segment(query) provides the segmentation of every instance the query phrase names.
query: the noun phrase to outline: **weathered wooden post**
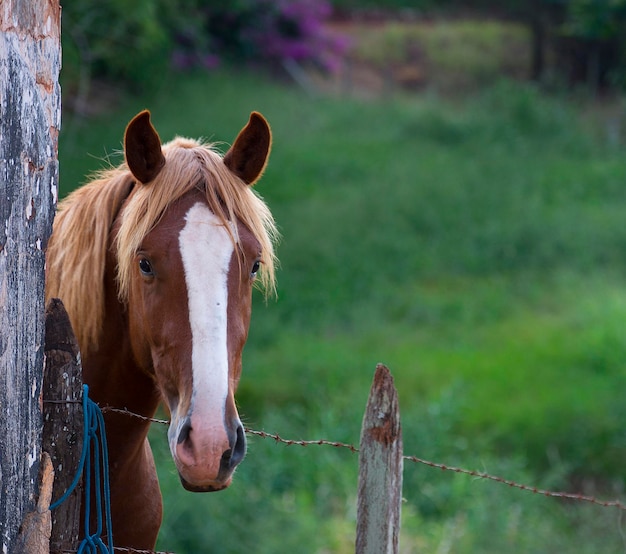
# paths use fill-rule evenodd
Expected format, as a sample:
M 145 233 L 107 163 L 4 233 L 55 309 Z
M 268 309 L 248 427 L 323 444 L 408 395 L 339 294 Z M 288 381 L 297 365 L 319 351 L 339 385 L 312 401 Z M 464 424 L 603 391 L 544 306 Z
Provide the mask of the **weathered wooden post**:
M 67 313 L 60 299 L 51 299 L 46 309 L 45 360 L 45 372 L 43 384 L 44 411 L 43 449 L 50 457 L 55 472 L 53 501 L 57 501 L 71 486 L 80 464 L 84 431 L 82 398 L 83 394 L 82 370 L 78 345 Z M 50 540 L 50 554 L 72 551 L 79 543 L 81 522 L 80 517 L 82 483 L 79 484 L 64 502 L 54 509 L 52 515 L 52 534 Z
M 58 185 L 57 139 L 60 126 L 60 91 L 58 80 L 60 65 L 60 0 L 1 0 L 0 5 L 0 553 L 18 553 L 17 537 L 18 530 L 26 512 L 36 511 L 37 481 L 41 451 L 41 388 L 44 360 L 44 251 L 51 229 Z
M 360 442 L 356 554 L 397 554 L 400 525 L 400 511 L 402 496 L 402 480 L 403 454 L 398 396 L 392 377 L 387 367 L 379 363 L 376 370 L 364 416 Z

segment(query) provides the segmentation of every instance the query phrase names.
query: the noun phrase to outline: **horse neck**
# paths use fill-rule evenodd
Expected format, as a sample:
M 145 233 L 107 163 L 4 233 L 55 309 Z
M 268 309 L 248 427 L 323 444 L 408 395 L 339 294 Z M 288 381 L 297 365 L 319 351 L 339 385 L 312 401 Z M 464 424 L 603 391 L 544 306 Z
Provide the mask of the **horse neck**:
M 85 354 L 83 361 L 83 369 L 84 381 L 89 385 L 90 397 L 102 408 L 110 407 L 127 411 L 148 418 L 153 416 L 160 401 L 160 394 L 153 379 L 138 366 L 134 359 L 129 339 L 128 323 L 124 308 L 119 301 L 115 282 L 114 261 L 108 260 L 105 272 L 105 315 L 97 349 Z M 144 442 L 151 424 L 147 420 L 105 410 L 107 436 L 112 457 L 118 456 L 128 459 L 142 455 Z

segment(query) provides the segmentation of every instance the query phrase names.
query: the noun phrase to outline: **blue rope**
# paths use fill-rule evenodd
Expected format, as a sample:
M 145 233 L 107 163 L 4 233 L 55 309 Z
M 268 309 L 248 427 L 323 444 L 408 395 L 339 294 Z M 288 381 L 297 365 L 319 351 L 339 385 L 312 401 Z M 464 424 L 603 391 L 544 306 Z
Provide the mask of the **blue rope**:
M 51 510 L 57 507 L 65 501 L 73 491 L 84 472 L 85 480 L 85 493 L 84 497 L 85 509 L 84 527 L 85 531 L 85 537 L 78 547 L 77 554 L 84 554 L 96 553 L 113 554 L 114 550 L 112 536 L 108 450 L 103 416 L 99 406 L 88 397 L 88 385 L 83 385 L 83 405 L 84 433 L 82 453 L 77 471 L 71 484 L 62 496 L 50 506 Z M 92 534 L 90 527 L 92 459 L 89 451 L 93 451 L 93 471 L 95 482 L 96 528 Z M 106 523 L 107 539 L 108 546 L 102 541 L 103 523 Z

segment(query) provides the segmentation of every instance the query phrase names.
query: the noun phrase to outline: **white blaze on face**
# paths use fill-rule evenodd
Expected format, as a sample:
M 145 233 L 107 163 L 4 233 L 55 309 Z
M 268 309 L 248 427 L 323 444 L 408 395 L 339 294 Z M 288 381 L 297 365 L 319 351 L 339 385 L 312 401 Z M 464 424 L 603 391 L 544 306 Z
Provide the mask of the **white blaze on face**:
M 179 235 L 179 243 L 188 293 L 188 305 L 192 338 L 192 366 L 193 388 L 190 413 L 207 428 L 219 428 L 219 432 L 224 433 L 224 414 L 229 382 L 228 369 L 227 331 L 228 273 L 234 249 L 231 237 L 219 218 L 204 204 L 197 203 L 186 213 L 186 223 Z M 183 420 L 185 414 L 179 414 Z

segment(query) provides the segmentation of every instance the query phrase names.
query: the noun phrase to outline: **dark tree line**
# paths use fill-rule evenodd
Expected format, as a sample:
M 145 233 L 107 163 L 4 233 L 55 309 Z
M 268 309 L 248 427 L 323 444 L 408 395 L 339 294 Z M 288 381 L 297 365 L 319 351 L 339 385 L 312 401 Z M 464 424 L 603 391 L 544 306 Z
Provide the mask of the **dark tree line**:
M 525 23 L 531 31 L 532 47 L 530 78 L 541 82 L 549 70 L 572 84 L 584 83 L 593 89 L 626 85 L 626 0 L 511 0 L 500 2 L 489 0 L 470 0 L 467 4 L 475 4 L 480 10 L 492 10 Z
M 530 29 L 532 50 L 529 78 L 541 82 L 549 74 L 555 74 L 568 83 L 584 83 L 594 89 L 626 85 L 626 0 L 281 0 L 236 0 L 226 3 L 216 0 L 137 0 L 131 4 L 123 0 L 94 3 L 89 0 L 76 0 L 63 7 L 64 84 L 69 95 L 86 96 L 86 89 L 93 78 L 115 79 L 139 88 L 149 87 L 155 75 L 160 75 L 166 65 L 212 67 L 221 59 L 265 63 L 281 56 L 305 55 L 323 64 L 332 65 L 334 56 L 341 55 L 341 47 L 324 34 L 324 20 L 336 13 L 370 10 L 388 14 L 409 13 L 419 16 L 440 14 L 499 17 L 521 22 Z
M 594 89 L 626 86 L 626 0 L 333 0 L 334 7 L 344 13 L 359 11 L 373 11 L 381 14 L 406 13 L 416 16 L 442 15 L 478 17 L 494 17 L 521 22 L 529 29 L 531 40 L 531 55 L 529 71 L 529 78 L 541 82 L 551 73 L 569 84 L 585 84 Z

